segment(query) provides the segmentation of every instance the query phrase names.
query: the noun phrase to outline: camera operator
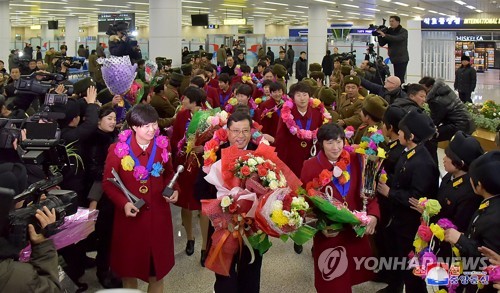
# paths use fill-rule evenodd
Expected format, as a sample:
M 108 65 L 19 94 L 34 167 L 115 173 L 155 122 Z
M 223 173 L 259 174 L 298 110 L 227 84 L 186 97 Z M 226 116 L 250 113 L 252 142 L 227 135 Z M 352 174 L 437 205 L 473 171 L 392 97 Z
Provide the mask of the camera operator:
M 137 41 L 131 39 L 128 35 L 129 24 L 126 22 L 120 21 L 110 26 L 106 34 L 110 36 L 109 39 L 109 50 L 111 55 L 120 57 L 123 56 L 128 55 L 131 60 L 139 60 L 142 56 L 139 50 L 133 48 L 137 46 Z
M 53 57 L 52 60 L 52 65 L 53 63 L 52 70 L 53 70 L 52 73 L 57 73 L 62 75 L 66 78 L 67 78 L 68 68 L 67 66 L 68 64 L 64 58 L 64 55 L 60 52 L 55 52 Z
M 378 41 L 380 46 L 388 45 L 388 54 L 392 63 L 394 66 L 394 75 L 400 78 L 401 83 L 405 83 L 405 78 L 407 67 L 409 60 L 409 56 L 407 47 L 408 45 L 408 31 L 400 25 L 400 16 L 390 16 L 389 22 L 390 26 L 388 29 L 380 27 L 376 32 L 378 35 Z
M 30 262 L 24 263 L 17 261 L 19 255 L 20 249 L 11 244 L 6 238 L 9 221 L 8 217 L 10 208 L 13 204 L 13 199 L 12 195 L 0 194 L 0 292 L 60 292 L 61 288 L 58 279 L 58 260 L 57 253 L 52 240 L 47 240 L 42 234 L 38 234 L 32 224 L 29 224 L 28 228 L 32 250 Z M 0 175 L 0 187 L 13 189 L 15 195 L 22 192 L 24 188 L 21 183 L 22 181 L 23 166 L 19 164 L 0 164 L 2 171 Z M 43 211 L 37 210 L 35 217 L 37 218 L 42 229 L 56 221 L 55 209 L 50 210 L 44 206 Z

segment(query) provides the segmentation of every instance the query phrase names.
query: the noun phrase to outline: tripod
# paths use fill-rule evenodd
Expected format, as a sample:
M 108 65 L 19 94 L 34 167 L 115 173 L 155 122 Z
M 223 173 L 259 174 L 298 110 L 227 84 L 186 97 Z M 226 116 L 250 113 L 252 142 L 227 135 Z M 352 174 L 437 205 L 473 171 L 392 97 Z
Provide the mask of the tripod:
M 381 73 L 381 68 L 380 68 L 377 60 L 378 56 L 378 54 L 374 52 L 376 51 L 370 50 L 369 51 L 366 55 L 369 56 L 368 61 L 370 61 L 374 64 L 376 71 L 376 77 L 374 78 L 379 78 L 380 81 L 382 86 L 384 85 L 384 78 L 382 78 Z M 371 61 L 370 59 L 371 57 Z

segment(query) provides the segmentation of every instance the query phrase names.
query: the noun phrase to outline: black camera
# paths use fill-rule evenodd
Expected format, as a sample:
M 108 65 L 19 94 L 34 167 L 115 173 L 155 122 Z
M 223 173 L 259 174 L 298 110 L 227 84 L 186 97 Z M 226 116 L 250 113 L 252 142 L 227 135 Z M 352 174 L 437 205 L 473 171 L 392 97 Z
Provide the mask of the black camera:
M 368 52 L 367 54 L 371 56 L 375 56 L 378 54 L 375 51 L 374 46 L 376 45 L 373 43 L 368 43 L 367 46 L 368 46 L 367 50 Z
M 377 30 L 381 30 L 382 32 L 386 33 L 388 29 L 389 28 L 385 26 L 386 20 L 387 19 L 383 19 L 383 24 L 378 26 L 373 24 L 370 24 L 369 28 L 367 29 L 372 30 L 372 36 L 377 36 L 381 35 L 377 32 Z
M 118 21 L 118 22 L 109 25 L 107 32 L 106 30 L 106 35 L 117 35 L 118 32 L 120 32 L 124 35 L 126 36 L 128 32 L 129 26 L 130 25 L 126 22 L 122 21 Z
M 41 72 L 35 72 L 30 75 L 25 75 L 21 76 L 19 80 L 15 81 L 14 88 L 15 86 L 15 94 L 20 94 L 43 95 L 48 93 L 52 89 L 56 87 L 60 83 L 65 80 L 64 76 L 60 74 L 53 74 Z M 73 85 L 65 85 L 66 93 L 70 95 L 73 93 Z
M 56 68 L 60 69 L 62 66 L 63 65 L 67 68 L 81 69 L 82 65 L 79 61 L 74 61 L 74 58 L 72 57 L 61 57 L 56 61 L 55 66 Z
M 349 61 L 351 65 L 355 65 L 356 63 L 356 54 L 353 53 L 356 53 L 356 50 L 352 50 L 354 51 L 346 52 L 342 53 L 337 57 L 338 59 L 341 63 L 344 61 Z
M 12 119 L 0 118 L 0 149 L 12 149 L 14 140 L 16 139 L 20 140 L 21 134 L 21 130 L 24 124 L 25 119 Z
M 63 223 L 64 217 L 74 214 L 77 210 L 77 195 L 74 191 L 64 190 L 54 190 L 46 191 L 62 182 L 63 178 L 62 174 L 58 173 L 51 177 L 32 184 L 22 193 L 14 197 L 13 206 L 17 203 L 23 201 L 23 207 L 18 209 L 12 209 L 9 213 L 9 229 L 7 238 L 10 243 L 18 248 L 24 248 L 28 243 L 29 236 L 28 233 L 28 225 L 32 224 L 38 233 L 42 232 L 47 237 L 56 233 L 59 226 Z M 56 216 L 56 222 L 48 226 L 42 231 L 35 216 L 37 209 L 41 209 L 44 205 L 50 210 L 54 209 Z M 42 194 L 47 193 L 46 199 L 40 200 Z

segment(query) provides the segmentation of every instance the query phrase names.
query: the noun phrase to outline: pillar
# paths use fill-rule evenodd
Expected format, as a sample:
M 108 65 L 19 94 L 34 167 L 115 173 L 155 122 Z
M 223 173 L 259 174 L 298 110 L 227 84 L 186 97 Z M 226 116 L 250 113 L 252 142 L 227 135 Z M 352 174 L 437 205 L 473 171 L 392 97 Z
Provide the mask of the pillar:
M 326 52 L 327 34 L 327 10 L 325 6 L 320 4 L 311 4 L 308 11 L 308 50 L 307 54 L 308 64 L 315 63 L 321 64 L 322 59 Z
M 266 18 L 264 17 L 258 17 L 256 16 L 254 17 L 253 34 L 265 34 L 265 26 Z
M 231 25 L 229 26 L 230 28 L 230 34 L 234 35 L 238 35 L 238 30 L 239 26 L 235 25 Z
M 41 30 L 42 44 L 44 43 L 42 42 L 46 42 L 53 41 L 54 39 L 54 30 L 49 30 L 48 25 L 49 24 L 41 24 Z
M 410 44 L 422 44 L 422 40 L 421 21 L 417 20 L 408 20 L 406 27 L 408 31 L 408 51 L 410 58 L 407 68 L 406 82 L 413 83 L 417 83 L 421 79 L 422 75 L 422 46 L 413 46 Z
M 79 26 L 78 17 L 72 16 L 70 17 L 66 17 L 65 22 L 65 42 L 68 48 L 67 52 L 67 56 L 76 56 L 77 54 L 77 42 L 79 39 Z
M 182 5 L 181 0 L 171 0 L 167 1 L 163 0 L 149 0 L 149 59 L 153 60 L 157 57 L 165 57 L 172 60 L 172 65 L 176 67 L 180 66 L 182 62 L 181 56 L 182 48 L 181 24 L 182 18 Z
M 9 0 L 0 0 L 0 60 L 4 61 L 5 67 L 7 70 L 11 70 L 8 67 L 8 57 L 10 53 L 11 47 L 11 27 L 9 11 Z

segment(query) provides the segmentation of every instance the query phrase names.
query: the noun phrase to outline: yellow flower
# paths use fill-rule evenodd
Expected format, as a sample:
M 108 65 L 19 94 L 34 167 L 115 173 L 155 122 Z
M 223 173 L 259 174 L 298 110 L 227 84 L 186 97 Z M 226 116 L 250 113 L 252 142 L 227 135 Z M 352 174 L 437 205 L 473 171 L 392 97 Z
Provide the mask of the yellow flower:
M 430 199 L 426 202 L 425 206 L 425 210 L 429 216 L 433 216 L 439 213 L 441 206 L 437 200 L 433 199 Z
M 255 101 L 256 104 L 260 104 L 262 101 L 262 99 L 260 98 L 256 98 Z
M 124 107 L 125 103 L 124 105 L 124 100 L 122 99 L 118 102 L 117 106 L 118 104 L 118 107 Z
M 342 173 L 346 180 L 346 182 L 350 180 L 350 175 L 347 171 L 343 171 L 343 173 Z
M 423 197 L 419 198 L 419 204 L 423 203 L 423 202 L 427 201 L 427 198 L 426 197 Z
M 364 141 L 360 143 L 359 146 L 360 148 L 367 149 L 369 144 L 368 142 Z
M 369 126 L 368 133 L 373 133 L 377 132 L 378 128 L 375 124 L 374 126 L 370 127 Z
M 283 211 L 278 209 L 276 210 L 274 210 L 271 215 L 271 220 L 280 228 L 287 224 L 288 224 L 288 219 L 287 217 L 283 215 Z
M 132 171 L 135 165 L 135 163 L 131 156 L 129 155 L 125 156 L 121 159 L 121 165 L 123 169 L 123 170 L 128 171 Z
M 428 246 L 428 243 L 424 241 L 419 237 L 418 237 L 414 240 L 413 245 L 417 253 L 418 253 Z
M 457 257 L 460 257 L 460 253 L 458 248 L 454 246 L 453 245 L 452 250 L 453 254 Z
M 318 107 L 321 103 L 322 102 L 318 99 L 314 98 L 313 101 L 312 105 L 314 109 L 315 108 Z
M 437 293 L 446 293 L 448 292 L 444 289 L 441 289 L 436 292 Z
M 388 179 L 387 174 L 381 174 L 380 179 L 379 177 L 379 182 L 383 183 L 384 184 L 386 183 Z
M 361 154 L 365 154 L 365 149 L 361 148 L 357 148 L 356 147 L 355 152 Z
M 228 103 L 232 105 L 233 106 L 237 105 L 238 103 L 237 99 L 236 98 L 232 98 L 230 99 L 229 99 Z
M 386 158 L 386 153 L 384 149 L 379 147 L 377 150 L 378 150 L 377 156 L 381 158 Z
M 440 241 L 443 241 L 444 239 L 444 229 L 439 226 L 435 224 L 431 224 L 430 227 L 431 232 L 432 230 L 433 235 L 437 237 Z

